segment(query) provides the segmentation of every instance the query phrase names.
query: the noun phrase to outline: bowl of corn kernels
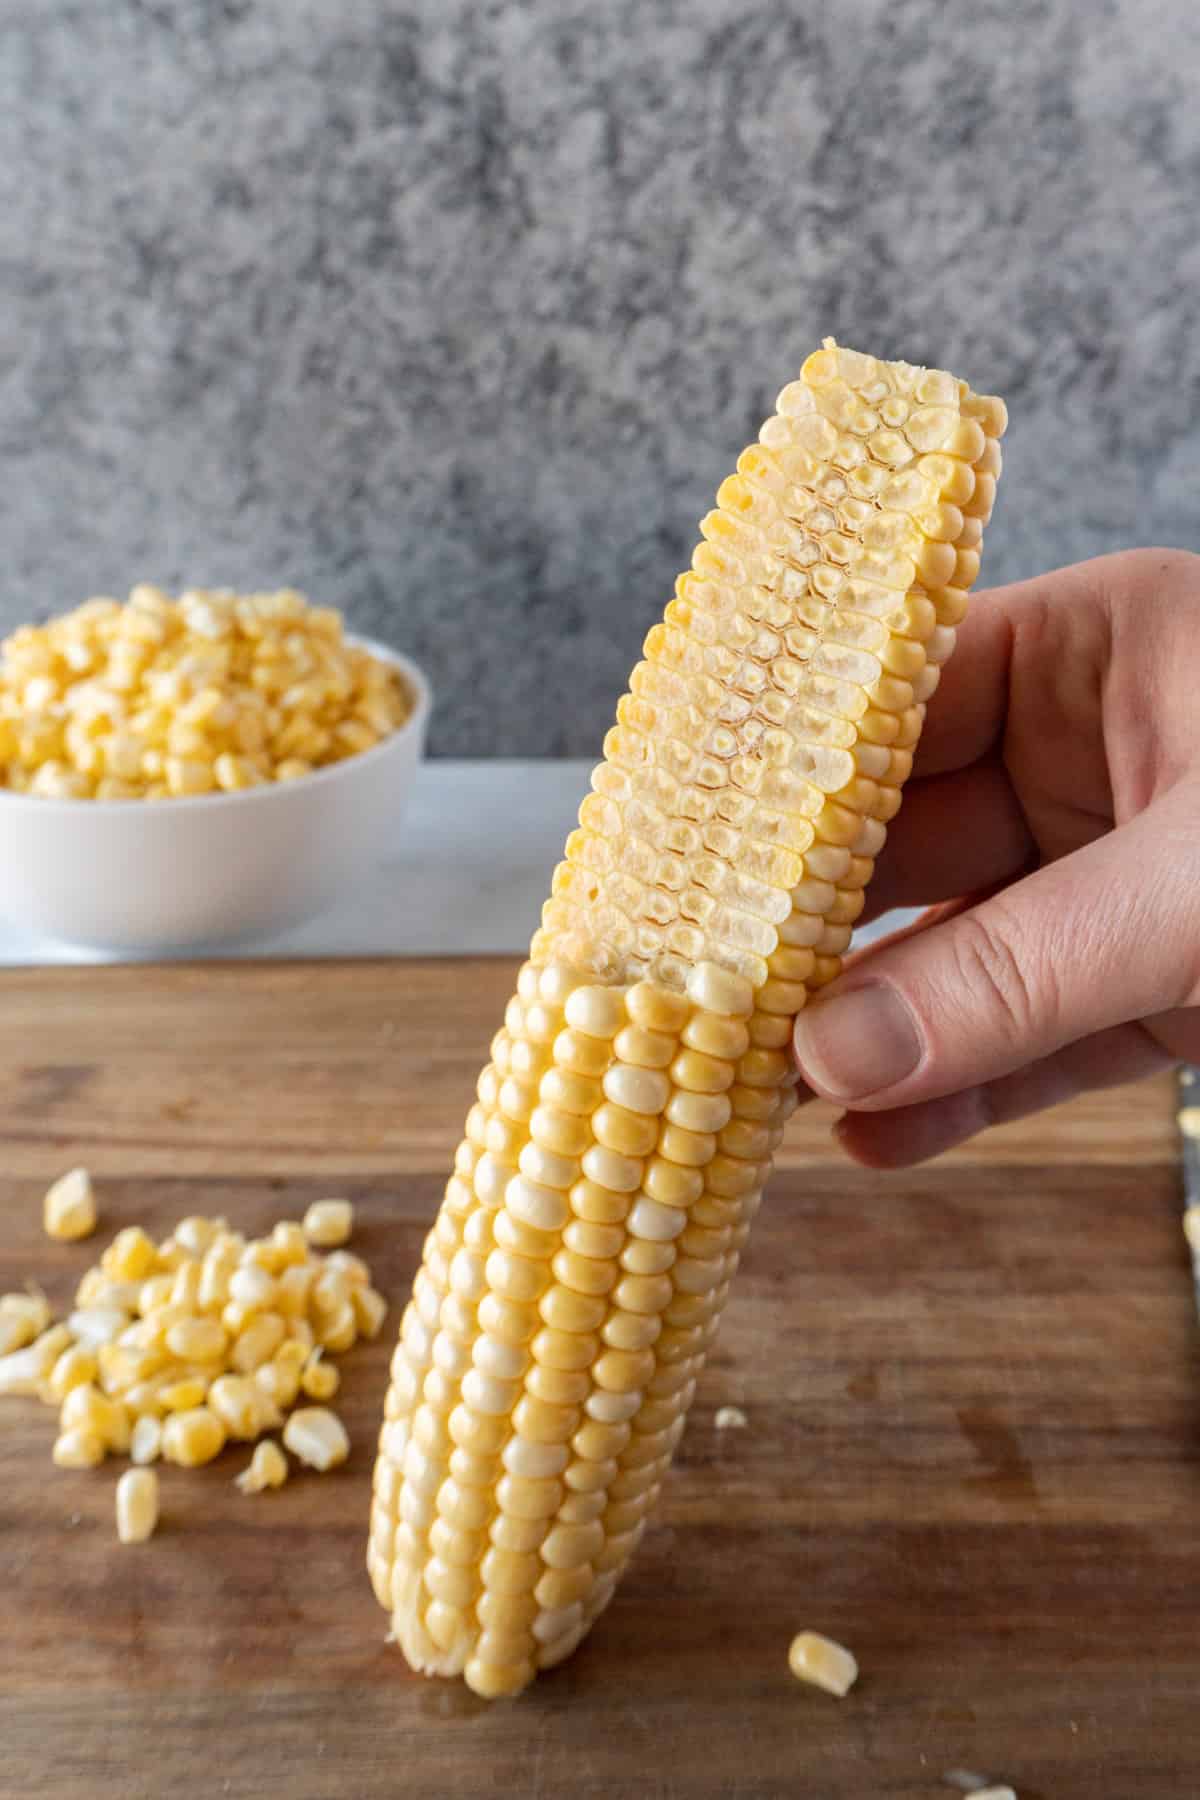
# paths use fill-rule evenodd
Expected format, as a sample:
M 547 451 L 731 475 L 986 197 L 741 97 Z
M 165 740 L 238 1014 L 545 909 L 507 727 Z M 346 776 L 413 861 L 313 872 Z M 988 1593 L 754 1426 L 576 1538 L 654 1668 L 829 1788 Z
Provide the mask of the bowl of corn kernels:
M 312 918 L 366 875 L 394 834 L 423 750 L 431 694 L 420 669 L 396 652 L 344 634 L 340 613 L 311 605 L 295 590 L 239 595 L 226 590 L 189 590 L 176 598 L 143 583 L 123 602 L 99 597 L 43 625 L 20 627 L 0 645 L 0 918 L 34 936 L 116 954 L 152 955 L 252 939 Z

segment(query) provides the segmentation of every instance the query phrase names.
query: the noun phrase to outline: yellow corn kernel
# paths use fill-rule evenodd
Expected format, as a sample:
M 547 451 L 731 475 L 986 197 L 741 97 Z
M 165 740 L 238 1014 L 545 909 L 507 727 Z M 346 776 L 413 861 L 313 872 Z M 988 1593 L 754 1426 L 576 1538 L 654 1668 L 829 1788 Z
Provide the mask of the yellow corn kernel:
M 207 1382 L 196 1376 L 186 1376 L 163 1387 L 158 1396 L 160 1405 L 168 1413 L 179 1414 L 191 1412 L 202 1406 L 207 1392 Z
M 0 1296 L 0 1355 L 6 1355 L 31 1343 L 50 1326 L 51 1318 L 50 1308 L 45 1296 L 39 1292 L 7 1294 Z
M 230 1363 L 238 1373 L 249 1374 L 271 1359 L 286 1337 L 288 1323 L 279 1313 L 265 1312 L 254 1316 L 237 1336 L 230 1351 Z
M 271 1361 L 263 1364 L 254 1371 L 252 1378 L 265 1402 L 283 1411 L 293 1405 L 300 1391 L 300 1366 L 282 1361 L 278 1356 Z
M 157 1475 L 149 1468 L 135 1468 L 125 1472 L 118 1481 L 115 1499 L 116 1526 L 119 1540 L 124 1544 L 140 1543 L 149 1539 L 156 1527 L 159 1515 L 159 1487 Z
M 272 1230 L 271 1241 L 279 1255 L 282 1269 L 304 1265 L 308 1255 L 308 1240 L 301 1224 L 291 1221 L 279 1221 Z
M 350 1298 L 359 1335 L 371 1340 L 378 1336 L 387 1313 L 387 1303 L 383 1295 L 371 1286 L 362 1287 L 354 1286 Z
M 175 1277 L 170 1272 L 149 1277 L 141 1284 L 136 1303 L 137 1310 L 144 1320 L 170 1303 Z M 78 1303 L 85 1303 L 77 1296 Z
M 324 1269 L 337 1272 L 345 1281 L 348 1289 L 370 1286 L 370 1269 L 363 1259 L 344 1249 L 336 1249 L 324 1258 Z
M 352 1348 L 357 1338 L 357 1318 L 353 1300 L 347 1297 L 333 1313 L 320 1316 L 315 1328 L 316 1340 L 321 1347 L 340 1354 Z
M 54 1182 L 45 1195 L 43 1205 L 44 1230 L 51 1238 L 68 1241 L 83 1238 L 95 1230 L 98 1216 L 97 1207 L 90 1175 L 84 1167 L 71 1170 Z
M 800 1681 L 816 1686 L 837 1697 L 844 1698 L 858 1678 L 858 1665 L 852 1654 L 838 1643 L 812 1631 L 806 1631 L 796 1636 L 789 1649 L 788 1660 L 790 1671 Z
M 257 1444 L 249 1465 L 235 1479 L 235 1483 L 243 1494 L 251 1494 L 281 1487 L 287 1481 L 288 1469 L 287 1457 L 272 1439 L 266 1439 Z
M 104 1442 L 95 1432 L 79 1427 L 74 1427 L 60 1433 L 56 1439 L 52 1451 L 52 1460 L 58 1467 L 74 1469 L 93 1468 L 103 1462 L 107 1453 Z
M 327 1248 L 345 1244 L 351 1236 L 354 1220 L 352 1203 L 348 1200 L 331 1198 L 315 1202 L 307 1209 L 302 1222 L 302 1229 L 308 1242 L 316 1247 Z
M 96 1353 L 84 1345 L 72 1345 L 55 1360 L 46 1381 L 46 1396 L 50 1401 L 60 1404 L 72 1389 L 79 1386 L 95 1383 L 100 1372 Z
M 176 1243 L 191 1257 L 202 1258 L 212 1246 L 221 1228 L 222 1222 L 199 1215 L 191 1215 L 180 1221 L 172 1235 Z
M 84 1384 L 71 1389 L 64 1398 L 60 1411 L 60 1428 L 62 1432 L 80 1430 L 94 1434 L 107 1449 L 122 1453 L 129 1449 L 131 1431 L 129 1417 L 123 1406 L 92 1384 Z
M 166 1461 L 185 1467 L 196 1467 L 213 1460 L 223 1448 L 226 1440 L 225 1428 L 215 1414 L 205 1406 L 198 1406 L 189 1410 L 173 1412 L 165 1420 L 162 1427 L 161 1454 Z
M 317 1274 L 316 1268 L 313 1264 L 303 1263 L 284 1267 L 275 1285 L 274 1308 L 287 1319 L 293 1319 L 304 1315 L 308 1307 L 310 1292 Z
M 300 1408 L 289 1416 L 283 1432 L 283 1445 L 300 1461 L 322 1472 L 326 1472 L 346 1460 L 349 1454 L 350 1444 L 343 1424 L 335 1413 L 322 1407 Z
M 166 1330 L 165 1341 L 167 1349 L 176 1357 L 185 1362 L 205 1362 L 216 1361 L 224 1356 L 228 1341 L 226 1331 L 218 1321 L 200 1316 L 179 1319 Z
M 121 1230 L 101 1256 L 100 1268 L 114 1280 L 137 1282 L 154 1272 L 157 1261 L 156 1245 L 140 1227 L 132 1226 Z
M 305 1396 L 318 1401 L 325 1401 L 332 1398 L 339 1386 L 339 1373 L 335 1366 L 322 1360 L 319 1353 L 305 1366 L 300 1378 L 300 1386 Z
M 237 1375 L 221 1375 L 210 1385 L 205 1403 L 221 1422 L 229 1439 L 250 1440 L 258 1435 L 263 1411 L 264 1396 L 251 1378 Z
M 352 1289 L 348 1275 L 344 1270 L 326 1265 L 319 1273 L 313 1285 L 310 1298 L 310 1310 L 316 1315 L 331 1315 L 338 1312 L 350 1300 Z

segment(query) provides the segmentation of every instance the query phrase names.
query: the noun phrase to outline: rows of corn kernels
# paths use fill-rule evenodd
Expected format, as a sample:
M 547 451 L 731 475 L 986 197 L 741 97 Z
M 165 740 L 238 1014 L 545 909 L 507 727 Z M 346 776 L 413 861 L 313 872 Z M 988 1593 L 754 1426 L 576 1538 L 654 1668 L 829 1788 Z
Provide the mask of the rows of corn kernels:
M 810 360 L 702 526 L 706 536 L 633 677 L 498 1037 L 401 1328 L 376 1473 L 369 1569 L 408 1660 L 425 1672 L 460 1673 L 483 1695 L 510 1693 L 570 1653 L 612 1595 L 670 1461 L 792 1098 L 787 1050 L 794 1015 L 837 971 L 960 618 L 994 493 L 1004 408 L 943 375 L 829 350 Z

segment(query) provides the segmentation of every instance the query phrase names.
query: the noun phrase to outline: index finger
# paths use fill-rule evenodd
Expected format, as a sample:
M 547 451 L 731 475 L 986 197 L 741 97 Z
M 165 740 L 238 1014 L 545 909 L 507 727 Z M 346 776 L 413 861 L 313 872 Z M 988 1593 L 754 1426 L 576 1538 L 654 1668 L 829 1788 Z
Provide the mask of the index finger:
M 1006 715 L 1013 637 L 1011 607 L 1031 582 L 985 592 L 975 599 L 957 635 L 957 645 L 944 671 L 930 706 L 914 765 L 919 777 L 955 772 L 985 757 L 1001 740 Z

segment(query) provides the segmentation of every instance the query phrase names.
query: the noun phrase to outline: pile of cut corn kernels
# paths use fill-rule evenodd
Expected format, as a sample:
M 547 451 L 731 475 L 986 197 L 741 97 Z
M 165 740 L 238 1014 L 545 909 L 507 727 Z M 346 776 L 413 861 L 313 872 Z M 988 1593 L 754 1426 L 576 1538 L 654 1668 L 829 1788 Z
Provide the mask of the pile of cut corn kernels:
M 239 595 L 227 590 L 188 590 L 176 601 L 156 586 L 135 585 L 126 604 L 100 597 L 42 626 L 22 626 L 0 646 L 0 787 L 49 798 L 122 800 L 182 797 L 288 781 L 370 749 L 402 726 L 412 711 L 413 699 L 395 667 L 344 640 L 342 618 L 335 609 L 313 607 L 295 590 Z
M 265 1434 L 280 1430 L 284 1448 L 298 1460 L 322 1472 L 346 1460 L 350 1442 L 339 1416 L 325 1405 L 337 1392 L 340 1374 L 328 1357 L 349 1350 L 359 1337 L 376 1337 L 387 1308 L 363 1261 L 343 1248 L 353 1228 L 353 1206 L 344 1198 L 315 1201 L 301 1222 L 279 1221 L 267 1237 L 248 1239 L 221 1218 L 187 1217 L 157 1245 L 138 1225 L 122 1229 L 80 1282 L 67 1320 L 53 1323 L 48 1302 L 38 1290 L 0 1296 L 0 1395 L 33 1395 L 59 1410 L 59 1432 L 51 1455 L 61 1468 L 94 1467 L 111 1454 L 128 1455 L 135 1466 L 117 1485 L 117 1524 L 122 1542 L 142 1541 L 157 1521 L 157 1484 L 147 1466 L 159 1459 L 189 1468 L 208 1463 L 232 1440 L 258 1446 L 236 1483 L 247 1494 L 281 1486 L 289 1473 L 284 1449 Z M 76 1168 L 56 1182 L 44 1198 L 44 1227 L 55 1239 L 76 1240 L 96 1229 L 97 1209 L 90 1176 Z

